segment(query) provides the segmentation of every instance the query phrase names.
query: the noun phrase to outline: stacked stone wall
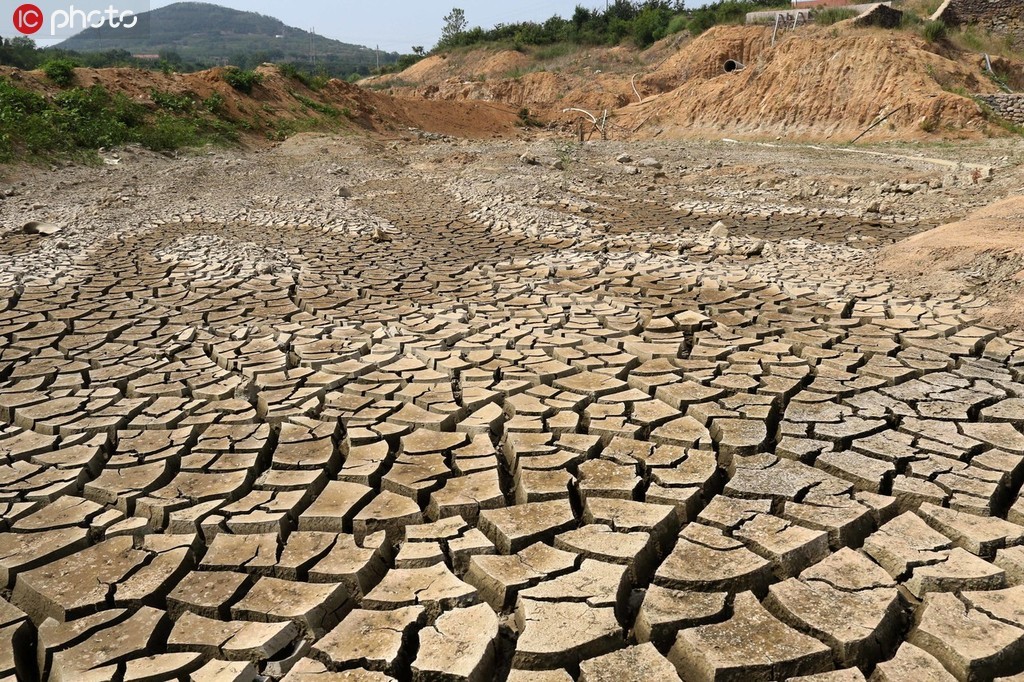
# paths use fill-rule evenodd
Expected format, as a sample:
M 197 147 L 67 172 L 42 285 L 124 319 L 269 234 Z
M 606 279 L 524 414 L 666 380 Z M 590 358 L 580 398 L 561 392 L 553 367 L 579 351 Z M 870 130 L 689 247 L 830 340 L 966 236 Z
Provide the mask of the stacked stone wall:
M 980 95 L 976 98 L 985 103 L 992 108 L 995 113 L 1006 120 L 1018 125 L 1024 125 L 1024 94 L 997 94 L 993 95 Z
M 1011 36 L 1017 44 L 1024 44 L 1024 2 L 1020 0 L 951 0 L 940 10 L 939 19 L 950 25 L 976 24 L 984 29 L 996 34 Z

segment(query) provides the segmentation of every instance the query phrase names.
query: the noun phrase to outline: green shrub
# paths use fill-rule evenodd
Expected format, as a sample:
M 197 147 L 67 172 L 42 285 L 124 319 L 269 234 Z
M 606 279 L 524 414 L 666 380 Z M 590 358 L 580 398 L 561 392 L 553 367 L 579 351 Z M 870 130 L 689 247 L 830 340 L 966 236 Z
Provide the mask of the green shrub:
M 123 104 L 115 105 L 114 100 L 102 86 L 93 86 L 87 89 L 75 88 L 65 92 L 54 98 L 55 110 L 52 117 L 62 138 L 79 148 L 92 149 L 123 144 L 131 139 L 129 123 L 135 123 L 139 120 L 132 116 L 130 111 L 126 111 Z
M 648 7 L 641 11 L 632 22 L 631 33 L 637 46 L 643 48 L 652 44 L 663 37 L 672 18 L 672 12 L 667 8 Z
M 190 146 L 197 146 L 203 141 L 199 133 L 197 123 L 193 120 L 185 119 L 166 114 L 160 114 L 151 124 L 140 130 L 137 138 L 139 143 L 148 148 L 155 151 L 167 151 Z
M 203 100 L 202 104 L 204 109 L 211 113 L 219 115 L 223 112 L 226 101 L 223 95 L 215 92 L 205 99 Z
M 283 77 L 298 81 L 308 88 L 311 87 L 311 79 L 310 75 L 300 69 L 293 63 L 278 64 L 279 71 Z
M 925 39 L 932 43 L 943 41 L 947 38 L 947 25 L 941 21 L 930 21 L 925 24 L 923 32 Z
M 330 82 L 331 76 L 325 73 L 320 73 L 311 77 L 307 85 L 311 90 L 318 91 L 322 89 Z
M 815 23 L 820 26 L 830 26 L 839 22 L 856 17 L 858 12 L 844 8 L 826 8 L 815 12 L 814 18 Z
M 186 93 L 178 95 L 170 92 L 151 89 L 151 98 L 155 105 L 160 108 L 169 111 L 179 113 L 188 113 L 192 112 L 195 106 L 195 102 L 192 96 Z
M 44 63 L 41 68 L 48 79 L 60 87 L 68 87 L 75 81 L 75 69 L 78 65 L 73 61 L 66 58 L 57 58 Z
M 230 67 L 224 73 L 223 78 L 231 87 L 238 91 L 246 94 L 250 94 L 255 86 L 263 82 L 263 76 L 253 71 L 242 70 L 236 67 Z
M 680 14 L 674 17 L 670 22 L 666 30 L 666 35 L 673 35 L 681 32 L 687 29 L 688 25 L 688 16 Z

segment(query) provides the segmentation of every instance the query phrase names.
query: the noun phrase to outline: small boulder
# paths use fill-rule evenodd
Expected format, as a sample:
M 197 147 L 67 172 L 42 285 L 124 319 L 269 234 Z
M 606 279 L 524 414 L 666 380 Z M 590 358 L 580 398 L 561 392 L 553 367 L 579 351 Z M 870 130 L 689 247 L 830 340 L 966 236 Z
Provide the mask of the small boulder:
M 51 236 L 59 232 L 61 228 L 53 223 L 32 221 L 23 225 L 23 231 L 25 234 L 29 234 L 45 236 Z
M 708 236 L 717 239 L 726 239 L 731 235 L 728 227 L 723 221 L 719 221 L 709 230 Z

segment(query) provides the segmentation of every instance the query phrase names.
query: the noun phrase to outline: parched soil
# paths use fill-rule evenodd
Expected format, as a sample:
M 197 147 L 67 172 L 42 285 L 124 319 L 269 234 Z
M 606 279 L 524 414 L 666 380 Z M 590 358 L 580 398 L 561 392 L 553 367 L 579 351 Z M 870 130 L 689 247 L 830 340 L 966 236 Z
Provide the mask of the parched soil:
M 15 168 L 0 185 L 0 647 L 0 679 L 35 680 L 638 680 L 990 680 L 1024 674 L 1024 333 L 1004 309 L 994 318 L 986 285 L 947 291 L 900 276 L 921 254 L 964 250 L 984 229 L 1020 247 L 1004 216 L 1020 216 L 1019 200 L 931 232 L 1020 190 L 1020 149 L 998 141 L 956 149 L 891 146 L 874 150 L 736 143 L 597 143 L 574 149 L 548 141 L 382 141 L 349 135 L 303 134 L 256 152 L 214 150 L 172 159 L 133 148 L 106 154 L 102 167 Z M 975 267 L 967 256 L 944 267 Z

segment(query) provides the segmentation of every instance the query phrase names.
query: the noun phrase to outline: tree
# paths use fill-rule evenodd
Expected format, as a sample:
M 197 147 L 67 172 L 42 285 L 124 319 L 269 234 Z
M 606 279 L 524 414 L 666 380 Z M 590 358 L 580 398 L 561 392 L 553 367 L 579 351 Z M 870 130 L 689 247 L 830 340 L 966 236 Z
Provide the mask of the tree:
M 425 56 L 425 48 L 422 46 L 413 46 L 412 49 L 413 54 L 417 56 Z
M 464 10 L 457 8 L 453 8 L 451 12 L 443 18 L 444 24 L 441 35 L 441 43 L 448 43 L 465 31 L 468 25 Z
M 165 49 L 158 52 L 160 59 L 176 67 L 182 65 L 184 61 L 180 54 L 173 50 Z

